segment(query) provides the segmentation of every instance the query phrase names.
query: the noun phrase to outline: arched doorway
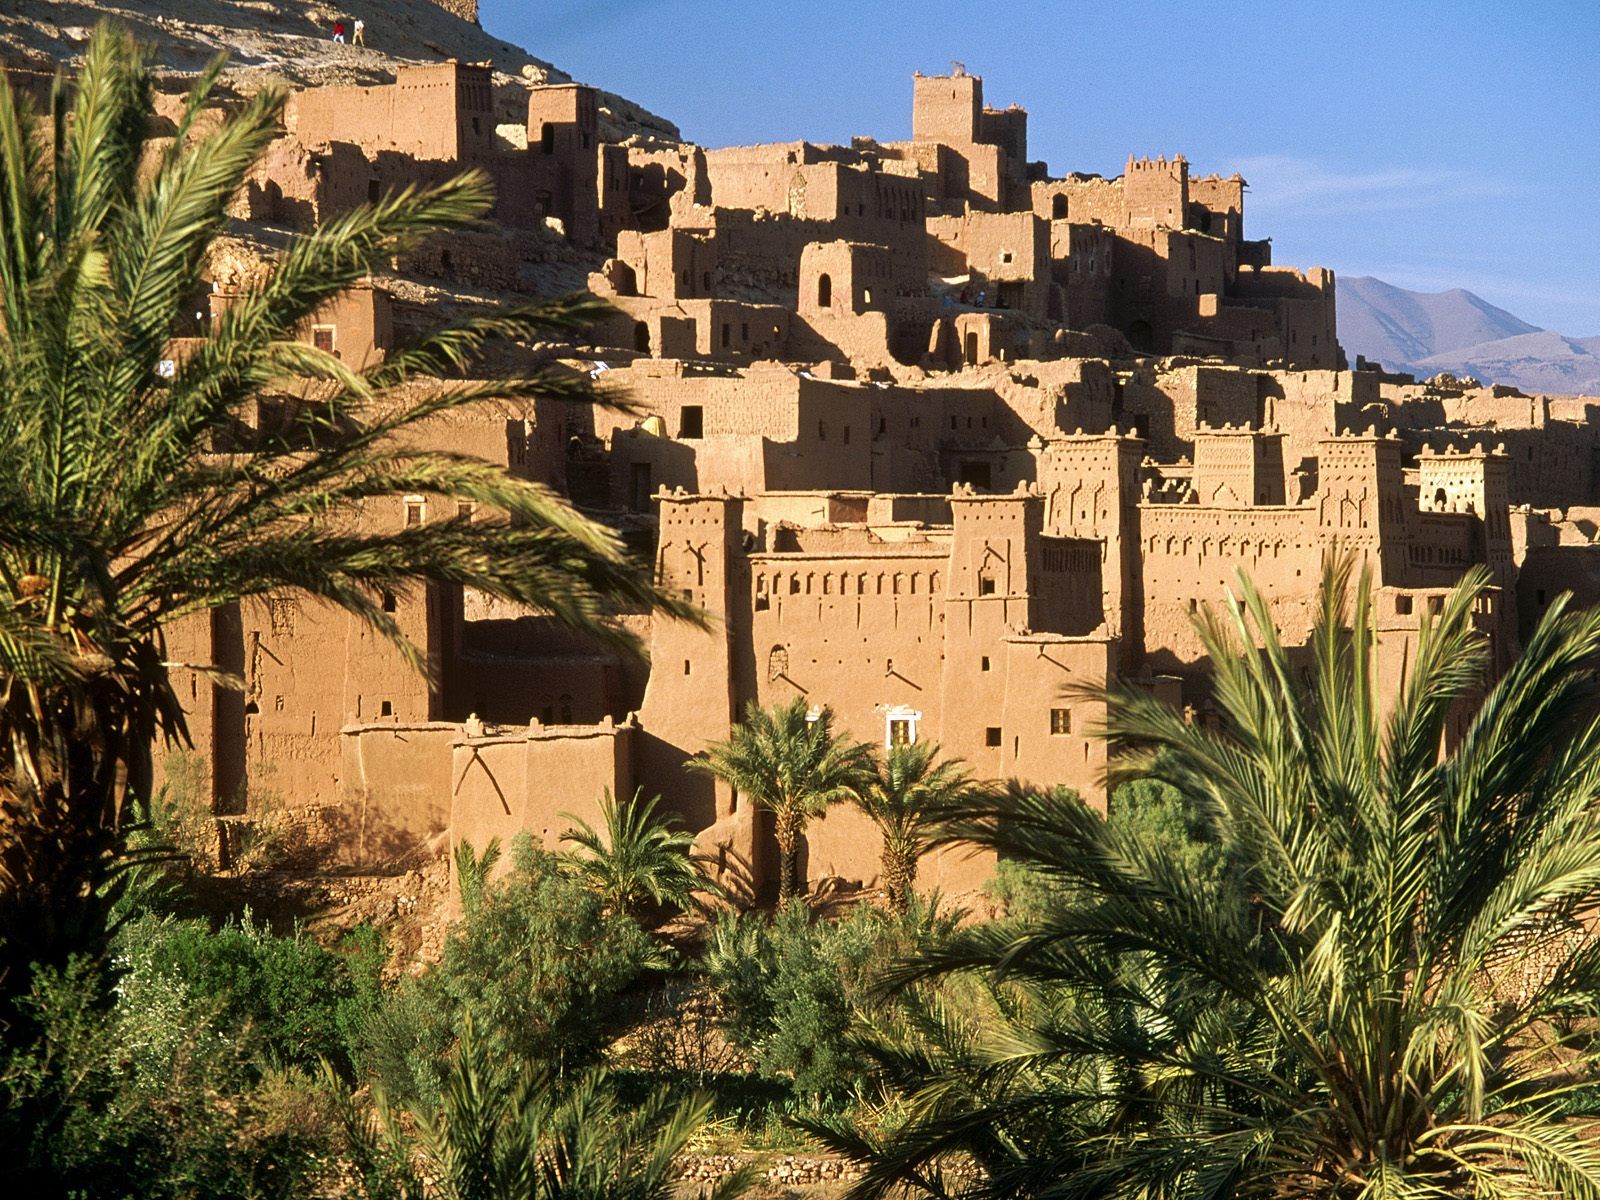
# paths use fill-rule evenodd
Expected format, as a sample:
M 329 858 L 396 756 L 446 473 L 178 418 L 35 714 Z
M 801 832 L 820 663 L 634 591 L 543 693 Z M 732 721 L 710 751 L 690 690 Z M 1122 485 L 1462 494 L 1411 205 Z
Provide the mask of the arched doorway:
M 1141 320 L 1136 320 L 1129 325 L 1127 334 L 1130 345 L 1136 352 L 1149 353 L 1153 351 L 1154 343 L 1152 326 L 1148 322 Z
M 830 308 L 832 300 L 832 283 L 830 274 L 824 273 L 818 277 L 817 292 L 817 303 L 819 308 Z

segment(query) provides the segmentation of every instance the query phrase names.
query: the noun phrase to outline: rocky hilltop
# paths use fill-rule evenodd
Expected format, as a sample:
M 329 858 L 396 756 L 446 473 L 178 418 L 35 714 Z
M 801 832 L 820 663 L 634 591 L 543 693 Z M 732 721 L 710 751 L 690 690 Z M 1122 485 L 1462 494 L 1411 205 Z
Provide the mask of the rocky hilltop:
M 371 84 L 392 81 L 396 64 L 454 59 L 493 63 L 499 114 L 509 123 L 526 121 L 526 88 L 533 83 L 571 81 L 558 67 L 484 31 L 478 24 L 449 12 L 435 0 L 355 0 L 337 5 L 311 0 L 8 0 L 0 6 L 0 61 L 10 68 L 53 73 L 58 64 L 71 69 L 80 59 L 93 25 L 106 16 L 123 22 L 154 49 L 164 78 L 177 91 L 220 51 L 230 54 L 227 83 L 241 95 L 271 83 L 296 85 Z M 601 91 L 602 135 L 617 142 L 631 137 L 676 141 L 677 126 L 618 95 Z M 366 47 L 333 44 L 330 34 L 335 19 L 366 21 Z

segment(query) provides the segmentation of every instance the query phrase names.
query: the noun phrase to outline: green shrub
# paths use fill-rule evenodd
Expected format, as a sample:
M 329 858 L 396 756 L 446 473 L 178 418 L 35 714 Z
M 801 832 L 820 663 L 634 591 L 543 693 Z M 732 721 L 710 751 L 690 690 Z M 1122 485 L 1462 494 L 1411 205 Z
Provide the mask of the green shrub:
M 229 1027 L 219 1022 L 216 1006 L 195 995 L 176 976 L 149 973 L 132 988 L 112 986 L 102 970 L 80 958 L 62 972 L 40 969 L 22 1004 L 38 1037 L 8 1050 L 0 1064 L 0 1194 L 98 1197 L 303 1197 L 322 1193 L 338 1130 L 321 1087 L 303 1072 L 258 1069 L 262 1049 L 246 1027 Z
M 512 845 L 513 869 L 506 878 L 488 887 L 448 938 L 440 965 L 394 990 L 367 1028 L 362 1061 L 396 1100 L 436 1100 L 441 1066 L 470 1018 L 492 1053 L 514 1061 L 544 1063 L 561 1072 L 592 1064 L 619 1027 L 621 994 L 646 970 L 666 965 L 661 948 L 628 916 L 606 914 L 601 897 L 561 871 L 556 857 L 534 850 L 525 835 Z
M 817 920 L 804 904 L 790 903 L 769 920 L 758 914 L 723 913 L 713 928 L 704 965 L 724 1004 L 726 1036 L 752 1056 L 763 1073 L 792 1076 L 795 1091 L 814 1102 L 852 1090 L 860 1078 L 849 1042 L 852 1029 L 860 1020 L 883 1009 L 885 1002 L 873 989 L 878 969 L 951 928 L 955 920 L 919 903 L 901 916 L 860 904 L 839 921 Z
M 190 1000 L 214 1005 L 210 1027 L 229 1037 L 247 1028 L 259 1052 L 276 1065 L 312 1069 L 324 1058 L 348 1076 L 351 1069 L 350 1045 L 378 1003 L 382 948 L 378 933 L 367 927 L 350 935 L 346 955 L 327 949 L 297 929 L 289 936 L 278 936 L 246 915 L 214 932 L 203 921 L 143 916 L 127 924 L 118 938 L 119 997 L 133 1009 L 180 1006 Z M 165 1022 L 155 1022 L 153 1030 L 166 1029 Z

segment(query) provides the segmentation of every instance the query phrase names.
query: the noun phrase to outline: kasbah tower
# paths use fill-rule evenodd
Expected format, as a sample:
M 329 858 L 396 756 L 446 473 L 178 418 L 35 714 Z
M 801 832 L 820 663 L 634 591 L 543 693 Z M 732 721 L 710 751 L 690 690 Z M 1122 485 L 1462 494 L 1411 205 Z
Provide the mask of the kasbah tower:
M 435 430 L 440 444 L 496 460 L 616 525 L 666 584 L 711 615 L 706 628 L 619 613 L 650 645 L 648 665 L 559 633 L 547 619 L 440 586 L 382 600 L 434 667 L 423 680 L 355 622 L 285 598 L 242 604 L 172 629 L 174 659 L 217 662 L 247 680 L 242 697 L 197 676 L 180 680 L 220 818 L 265 789 L 328 818 L 349 861 L 373 863 L 422 845 L 527 833 L 553 848 L 570 812 L 592 819 L 600 791 L 660 793 L 714 859 L 748 864 L 758 886 L 772 883 L 776 859 L 767 817 L 684 763 L 729 732 L 748 702 L 831 705 L 845 734 L 881 745 L 933 739 L 984 778 L 1067 786 L 1104 805 L 1097 686 L 1128 679 L 1206 720 L 1206 664 L 1190 618 L 1249 573 L 1291 640 L 1305 640 L 1323 563 L 1335 551 L 1354 554 L 1376 585 L 1383 688 L 1394 690 L 1424 619 L 1471 566 L 1486 565 L 1495 580 L 1475 616 L 1503 665 L 1560 589 L 1600 602 L 1594 401 L 1417 382 L 1347 358 L 1338 341 L 1333 272 L 1274 264 L 1269 240 L 1248 238 L 1239 174 L 1196 175 L 1183 155 L 1130 155 L 1119 178 L 1054 170 L 1028 156 L 1028 112 L 990 106 L 981 77 L 961 70 L 911 79 L 911 139 L 718 147 L 618 134 L 601 92 L 580 83 L 521 85 L 517 123 L 505 124 L 505 83 L 485 65 L 453 61 L 399 64 L 390 83 L 301 89 L 234 214 L 261 230 L 307 230 L 388 189 L 476 166 L 492 174 L 499 198 L 490 227 L 424 246 L 328 307 L 302 336 L 356 364 L 385 356 L 408 317 L 396 293 L 425 287 L 515 297 L 554 263 L 613 309 L 561 356 L 633 403 L 628 411 L 544 405 L 454 418 Z M 810 826 L 802 862 L 805 881 L 874 886 L 879 842 L 863 816 L 841 807 Z M 936 854 L 918 881 L 957 896 L 982 886 L 992 863 Z M 423 496 L 393 496 L 362 519 L 394 527 L 459 516 Z M 225 306 L 260 267 L 246 256 L 216 266 L 212 303 Z M 476 20 L 474 0 L 437 0 L 461 19 Z

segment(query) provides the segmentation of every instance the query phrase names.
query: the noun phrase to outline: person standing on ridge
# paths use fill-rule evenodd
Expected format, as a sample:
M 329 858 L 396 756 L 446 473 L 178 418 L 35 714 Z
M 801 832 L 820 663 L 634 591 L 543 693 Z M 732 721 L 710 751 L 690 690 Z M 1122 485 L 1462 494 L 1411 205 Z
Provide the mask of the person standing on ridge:
M 333 29 L 333 41 L 337 44 L 345 44 L 345 24 L 342 19 L 335 22 Z
M 353 21 L 351 44 L 354 45 L 365 46 L 364 34 L 365 24 L 363 19 L 358 18 Z

